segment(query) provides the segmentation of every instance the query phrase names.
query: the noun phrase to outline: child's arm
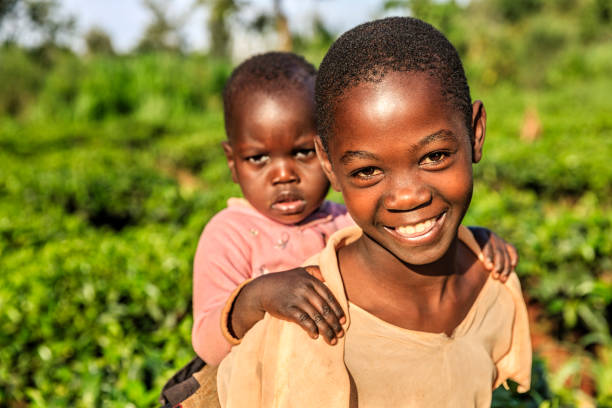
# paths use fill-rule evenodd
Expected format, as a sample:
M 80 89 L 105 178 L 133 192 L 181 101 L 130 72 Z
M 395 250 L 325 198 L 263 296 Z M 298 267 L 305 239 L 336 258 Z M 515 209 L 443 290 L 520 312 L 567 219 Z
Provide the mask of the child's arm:
M 230 352 L 231 345 L 222 333 L 220 324 L 222 311 L 228 298 L 237 287 L 252 276 L 250 257 L 250 247 L 240 232 L 241 226 L 221 213 L 211 219 L 204 230 L 199 241 L 194 260 L 193 285 L 193 315 L 192 344 L 195 351 L 201 358 L 209 364 L 216 365 Z
M 493 232 L 483 227 L 468 227 L 483 251 L 485 267 L 491 272 L 494 279 L 498 279 L 503 282 L 506 282 L 511 273 L 515 268 L 518 263 L 519 257 L 515 247 L 501 238 Z
M 299 325 L 313 338 L 317 338 L 320 333 L 326 342 L 331 345 L 336 344 L 338 338 L 344 335 L 341 323 L 346 322 L 343 310 L 329 289 L 322 283 L 318 267 L 311 270 L 312 275 L 305 268 L 297 268 L 288 271 L 260 276 L 243 287 L 234 301 L 228 321 L 233 335 L 240 338 L 258 321 L 264 317 L 265 312 L 282 319 L 294 322 Z
M 299 325 L 315 339 L 321 333 L 326 342 L 333 345 L 344 333 L 341 326 L 345 319 L 342 309 L 327 287 L 321 282 L 322 278 L 318 268 L 313 266 L 308 269 L 298 268 L 284 272 L 265 275 L 253 280 L 243 287 L 234 300 L 227 320 L 228 328 L 236 338 L 241 338 L 255 323 L 263 318 L 266 312 L 276 317 L 294 322 Z M 491 271 L 494 278 L 506 282 L 518 261 L 518 255 L 515 248 L 491 231 L 481 227 L 469 227 L 482 250 L 486 267 Z

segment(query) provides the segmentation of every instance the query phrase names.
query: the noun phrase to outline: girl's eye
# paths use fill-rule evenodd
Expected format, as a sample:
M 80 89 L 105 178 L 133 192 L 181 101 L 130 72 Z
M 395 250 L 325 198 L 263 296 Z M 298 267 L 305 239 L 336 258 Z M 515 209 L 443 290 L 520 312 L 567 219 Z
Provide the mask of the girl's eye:
M 364 179 L 370 179 L 379 175 L 383 172 L 378 168 L 371 166 L 363 168 L 362 168 L 352 173 L 352 176 L 357 178 Z
M 426 155 L 421 161 L 421 164 L 427 165 L 434 164 L 438 164 L 442 162 L 449 156 L 448 152 L 441 151 L 437 151 Z
M 295 153 L 294 154 L 297 159 L 306 159 L 314 156 L 316 153 L 314 149 L 302 149 L 295 151 Z
M 265 154 L 258 154 L 260 155 L 255 155 L 247 157 L 246 160 L 251 163 L 256 164 L 262 164 L 268 160 L 269 158 L 269 156 Z

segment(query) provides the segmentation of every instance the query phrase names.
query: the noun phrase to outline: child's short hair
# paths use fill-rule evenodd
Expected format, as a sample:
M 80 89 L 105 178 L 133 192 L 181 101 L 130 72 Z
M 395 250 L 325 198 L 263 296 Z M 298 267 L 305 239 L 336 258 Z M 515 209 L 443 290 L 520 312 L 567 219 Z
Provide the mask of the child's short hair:
M 472 113 L 470 91 L 461 62 L 456 50 L 443 34 L 429 24 L 415 18 L 405 17 L 392 17 L 362 24 L 346 32 L 331 46 L 319 68 L 316 84 L 316 94 L 318 129 L 324 147 L 327 151 L 329 137 L 331 136 L 335 106 L 347 90 L 364 82 L 379 82 L 389 72 L 425 72 L 440 83 L 445 98 L 456 107 L 465 117 L 465 124 L 472 139 L 471 121 Z
M 228 126 L 229 121 L 232 116 L 233 102 L 237 95 L 246 90 L 250 91 L 259 90 L 269 93 L 281 92 L 290 87 L 306 87 L 312 85 L 317 72 L 314 66 L 308 62 L 303 57 L 287 52 L 269 52 L 250 57 L 235 68 L 225 86 L 223 93 L 223 103 L 226 134 L 230 137 Z

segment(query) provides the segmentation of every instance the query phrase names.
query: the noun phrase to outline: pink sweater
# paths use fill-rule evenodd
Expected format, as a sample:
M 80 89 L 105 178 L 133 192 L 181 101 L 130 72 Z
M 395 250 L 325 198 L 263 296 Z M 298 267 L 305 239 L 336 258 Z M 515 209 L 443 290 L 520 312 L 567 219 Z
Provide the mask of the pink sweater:
M 229 199 L 227 208 L 215 215 L 206 226 L 200 238 L 194 260 L 193 304 L 194 322 L 192 333 L 192 341 L 194 349 L 199 356 L 209 364 L 216 365 L 229 353 L 231 346 L 222 334 L 221 325 L 221 313 L 230 294 L 244 281 L 271 272 L 277 272 L 294 268 L 302 264 L 305 260 L 323 249 L 330 235 L 340 229 L 354 224 L 343 205 L 327 201 L 323 203 L 319 210 L 297 225 L 285 225 L 272 220 L 259 213 L 243 199 Z

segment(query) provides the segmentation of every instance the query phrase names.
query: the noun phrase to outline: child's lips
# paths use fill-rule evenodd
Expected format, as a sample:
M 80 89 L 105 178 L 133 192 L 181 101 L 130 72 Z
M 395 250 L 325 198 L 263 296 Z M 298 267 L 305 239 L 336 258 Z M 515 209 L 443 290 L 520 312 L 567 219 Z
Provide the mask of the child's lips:
M 306 205 L 306 201 L 299 195 L 294 193 L 288 192 L 290 193 L 283 193 L 279 195 L 271 206 L 272 209 L 280 213 L 290 215 L 299 213 L 305 210 Z
M 294 214 L 299 213 L 303 211 L 305 207 L 305 200 L 296 200 L 294 201 L 276 203 L 272 205 L 272 208 L 282 213 L 289 214 Z

